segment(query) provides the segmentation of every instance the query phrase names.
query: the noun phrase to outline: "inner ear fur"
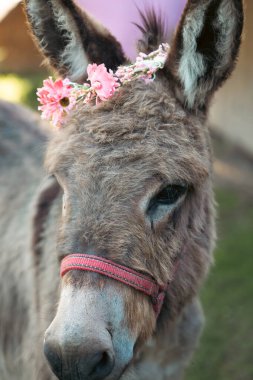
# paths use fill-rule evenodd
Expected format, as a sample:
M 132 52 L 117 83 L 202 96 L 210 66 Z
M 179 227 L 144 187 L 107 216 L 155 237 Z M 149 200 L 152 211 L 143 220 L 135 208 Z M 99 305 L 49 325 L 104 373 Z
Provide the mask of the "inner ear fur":
M 126 61 L 125 55 L 119 42 L 101 25 L 95 22 L 87 13 L 83 11 L 71 0 L 25 0 L 24 5 L 28 23 L 37 44 L 42 52 L 49 61 L 50 65 L 63 77 L 67 76 L 72 80 L 78 82 L 82 82 L 86 75 L 86 69 L 89 62 L 99 64 L 104 63 L 107 68 L 114 70 Z
M 169 58 L 166 65 L 166 69 L 174 85 L 176 95 L 183 104 L 190 109 L 206 109 L 210 98 L 214 92 L 218 89 L 229 76 L 234 68 L 240 45 L 243 26 L 243 4 L 242 0 L 189 0 L 186 6 L 173 41 Z

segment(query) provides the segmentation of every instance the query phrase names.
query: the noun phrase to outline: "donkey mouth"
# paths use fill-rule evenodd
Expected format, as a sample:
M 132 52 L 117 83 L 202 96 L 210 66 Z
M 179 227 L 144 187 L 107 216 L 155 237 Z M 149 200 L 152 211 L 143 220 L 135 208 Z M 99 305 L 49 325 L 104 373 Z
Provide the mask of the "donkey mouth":
M 63 371 L 62 370 L 60 375 L 58 372 L 58 374 L 53 371 L 56 376 L 59 380 L 127 380 L 129 379 L 129 375 L 128 371 L 131 366 L 131 363 L 130 363 L 124 367 L 123 370 L 121 370 L 120 374 L 113 374 L 115 375 L 109 373 L 106 375 L 105 373 L 101 375 L 99 371 L 93 372 L 88 375 L 83 375 L 82 371 L 77 367 L 70 370 L 67 369 Z

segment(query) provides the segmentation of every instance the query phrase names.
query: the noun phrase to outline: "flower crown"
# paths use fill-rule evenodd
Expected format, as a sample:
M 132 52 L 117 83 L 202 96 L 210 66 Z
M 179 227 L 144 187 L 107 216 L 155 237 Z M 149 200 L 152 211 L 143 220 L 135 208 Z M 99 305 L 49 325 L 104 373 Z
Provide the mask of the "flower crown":
M 41 117 L 51 121 L 54 126 L 62 127 L 64 117 L 79 103 L 87 104 L 93 102 L 97 104 L 112 97 L 119 87 L 124 86 L 125 84 L 138 79 L 142 79 L 147 82 L 155 80 L 155 74 L 158 70 L 163 68 L 167 58 L 170 48 L 168 44 L 161 44 L 158 49 L 147 55 L 143 53 L 139 53 L 135 63 L 124 66 L 119 66 L 115 74 L 110 70 L 108 72 L 104 64 L 89 64 L 87 68 L 88 79 L 89 83 L 79 84 L 71 82 L 68 78 L 64 79 L 58 79 L 55 81 L 50 77 L 43 81 L 43 87 L 37 89 L 38 100 L 41 104 L 38 108 L 42 113 Z

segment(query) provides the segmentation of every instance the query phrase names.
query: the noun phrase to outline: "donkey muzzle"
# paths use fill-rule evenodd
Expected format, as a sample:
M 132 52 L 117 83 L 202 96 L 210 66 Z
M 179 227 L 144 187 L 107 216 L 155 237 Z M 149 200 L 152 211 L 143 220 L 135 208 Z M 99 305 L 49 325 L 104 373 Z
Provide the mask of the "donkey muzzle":
M 96 337 L 90 336 L 85 337 L 81 335 L 77 331 L 70 334 L 66 331 L 66 334 L 60 339 L 51 333 L 49 328 L 45 336 L 44 351 L 46 357 L 54 374 L 61 380 L 102 380 L 113 371 L 115 361 L 115 357 L 111 337 L 109 333 L 106 329 Z

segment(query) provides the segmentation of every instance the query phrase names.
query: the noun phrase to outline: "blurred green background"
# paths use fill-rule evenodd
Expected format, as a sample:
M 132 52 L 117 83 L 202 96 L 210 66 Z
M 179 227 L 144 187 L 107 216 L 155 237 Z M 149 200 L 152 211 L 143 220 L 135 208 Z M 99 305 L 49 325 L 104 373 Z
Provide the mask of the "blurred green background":
M 218 239 L 215 254 L 216 259 L 215 264 L 201 293 L 206 319 L 206 324 L 199 347 L 187 372 L 186 380 L 253 380 L 253 211 L 253 77 L 252 50 L 248 45 L 252 43 L 253 1 L 247 0 L 247 15 L 246 34 L 237 69 L 233 77 L 217 96 L 212 108 L 209 122 L 212 136 L 215 156 L 214 165 L 215 172 L 214 176 L 218 213 L 217 221 L 218 231 Z M 14 4 L 2 19 L 0 14 L 0 98 L 23 104 L 37 110 L 36 89 L 41 86 L 43 79 L 48 76 L 48 72 L 41 64 L 41 58 L 27 33 L 21 7 Z M 10 24 L 19 29 L 18 36 L 10 32 Z
M 220 186 L 215 188 L 218 206 L 218 233 L 219 237 L 216 252 L 216 262 L 202 291 L 201 296 L 206 317 L 206 324 L 199 347 L 194 357 L 186 378 L 188 380 L 253 380 L 253 364 L 252 360 L 253 346 L 253 283 L 252 279 L 253 259 L 253 198 L 244 193 L 240 188 L 236 189 L 229 186 Z
M 8 73 L 4 74 L 0 74 L 0 99 L 4 99 L 8 101 L 23 104 L 30 108 L 37 110 L 38 104 L 36 93 L 37 88 L 42 86 L 42 82 L 45 77 L 45 73 L 31 73 L 26 73 L 18 74 Z

